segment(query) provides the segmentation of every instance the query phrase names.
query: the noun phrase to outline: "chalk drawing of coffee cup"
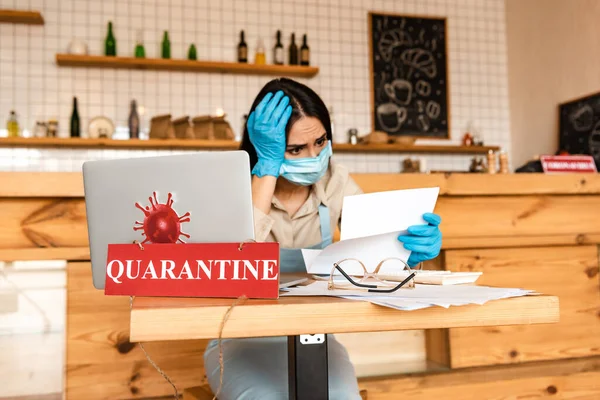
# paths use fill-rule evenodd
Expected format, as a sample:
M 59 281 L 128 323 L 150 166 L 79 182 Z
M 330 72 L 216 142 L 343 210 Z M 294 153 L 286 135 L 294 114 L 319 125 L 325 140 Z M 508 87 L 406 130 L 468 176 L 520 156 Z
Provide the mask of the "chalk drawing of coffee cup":
M 594 113 L 592 108 L 586 104 L 581 107 L 569 116 L 572 124 L 576 131 L 584 132 L 589 130 L 592 126 L 594 117 Z
M 384 86 L 384 90 L 391 100 L 399 104 L 403 105 L 407 105 L 411 102 L 413 88 L 411 83 L 405 80 L 400 79 L 396 79 L 390 83 L 386 83 Z
M 377 114 L 378 120 L 384 131 L 393 133 L 398 131 L 406 120 L 407 116 L 407 112 L 406 108 L 397 106 L 396 104 L 390 102 L 382 104 L 377 107 Z

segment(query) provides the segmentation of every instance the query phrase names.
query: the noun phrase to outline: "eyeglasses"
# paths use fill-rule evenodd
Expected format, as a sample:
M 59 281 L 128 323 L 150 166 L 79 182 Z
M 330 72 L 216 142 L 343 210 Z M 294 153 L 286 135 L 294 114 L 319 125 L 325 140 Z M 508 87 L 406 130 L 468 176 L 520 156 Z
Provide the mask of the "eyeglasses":
M 353 289 L 360 288 L 367 289 L 368 292 L 377 293 L 392 293 L 401 288 L 413 289 L 415 286 L 415 282 L 414 278 L 416 274 L 404 261 L 398 258 L 392 257 L 383 260 L 379 263 L 373 272 L 368 272 L 367 269 L 360 260 L 353 258 L 344 259 L 333 264 L 328 283 L 328 290 L 341 289 Z M 379 271 L 384 264 L 393 261 L 399 261 L 401 265 L 400 271 L 407 269 L 409 273 L 408 277 L 403 280 L 399 283 L 387 281 L 379 277 Z M 334 282 L 334 274 L 336 270 L 340 272 L 349 283 Z M 363 274 L 357 273 L 349 273 L 346 271 L 357 271 L 359 265 L 362 268 Z M 350 275 L 361 276 L 358 280 L 353 279 Z M 394 266 L 395 272 L 399 272 L 397 266 Z

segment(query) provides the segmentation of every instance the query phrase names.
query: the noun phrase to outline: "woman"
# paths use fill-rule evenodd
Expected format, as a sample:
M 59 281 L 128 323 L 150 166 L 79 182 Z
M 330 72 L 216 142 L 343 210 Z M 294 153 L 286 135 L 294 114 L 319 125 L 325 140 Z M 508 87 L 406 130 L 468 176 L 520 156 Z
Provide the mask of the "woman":
M 318 95 L 308 87 L 292 80 L 282 78 L 271 81 L 261 90 L 251 107 L 241 146 L 249 154 L 252 173 L 252 194 L 255 218 L 255 237 L 257 241 L 278 241 L 281 249 L 280 268 L 282 272 L 305 271 L 300 248 L 323 248 L 332 242 L 332 233 L 340 220 L 343 197 L 363 193 L 345 168 L 330 161 L 332 136 L 330 118 L 326 107 Z M 287 349 L 287 337 L 272 338 L 223 340 L 224 373 L 223 386 L 218 396 L 219 400 L 288 400 Z M 330 334 L 328 340 L 329 378 L 330 400 L 361 400 L 353 366 L 344 347 Z M 434 214 L 426 214 L 422 217 L 429 224 L 410 227 L 407 235 L 398 238 L 411 253 L 408 264 L 412 267 L 423 261 L 434 258 L 439 254 L 441 246 L 440 217 Z M 212 340 L 205 353 L 205 365 L 208 381 L 214 393 L 218 390 L 220 373 L 218 345 Z

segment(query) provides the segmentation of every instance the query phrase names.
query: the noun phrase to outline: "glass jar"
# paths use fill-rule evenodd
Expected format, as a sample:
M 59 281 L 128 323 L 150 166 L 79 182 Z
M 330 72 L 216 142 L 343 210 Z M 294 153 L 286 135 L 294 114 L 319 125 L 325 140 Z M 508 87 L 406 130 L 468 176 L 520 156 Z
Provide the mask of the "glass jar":
M 358 133 L 357 129 L 353 128 L 348 130 L 348 143 L 354 145 L 358 144 Z
M 47 137 L 58 137 L 58 121 L 54 119 L 50 119 L 48 122 L 47 127 Z
M 36 125 L 35 125 L 33 133 L 33 137 L 38 138 L 42 138 L 47 137 L 47 126 L 45 122 L 40 121 L 36 121 Z

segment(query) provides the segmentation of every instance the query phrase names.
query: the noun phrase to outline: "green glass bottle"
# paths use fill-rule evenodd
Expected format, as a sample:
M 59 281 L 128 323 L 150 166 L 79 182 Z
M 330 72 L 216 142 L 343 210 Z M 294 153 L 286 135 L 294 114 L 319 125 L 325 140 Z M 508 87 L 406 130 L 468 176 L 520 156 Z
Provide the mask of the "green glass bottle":
M 70 136 L 73 137 L 79 137 L 81 136 L 80 131 L 80 120 L 78 110 L 77 102 L 77 98 L 75 96 L 73 99 L 73 109 L 70 122 Z
M 143 45 L 141 44 L 137 44 L 135 50 L 135 57 L 138 58 L 145 58 L 145 49 Z
M 291 33 L 291 42 L 289 48 L 289 65 L 298 65 L 298 48 L 295 42 L 295 33 Z
M 113 22 L 109 21 L 108 26 L 108 33 L 105 42 L 105 55 L 108 56 L 116 56 L 116 40 L 113 34 L 112 23 Z
M 136 58 L 145 58 L 145 49 L 143 43 L 143 36 L 141 31 L 137 31 L 137 41 L 134 53 Z
M 191 44 L 188 51 L 188 60 L 197 60 L 197 53 L 196 48 L 194 44 Z
M 162 43 L 162 58 L 167 59 L 171 58 L 171 54 L 170 43 L 167 30 L 166 32 L 165 30 Z

